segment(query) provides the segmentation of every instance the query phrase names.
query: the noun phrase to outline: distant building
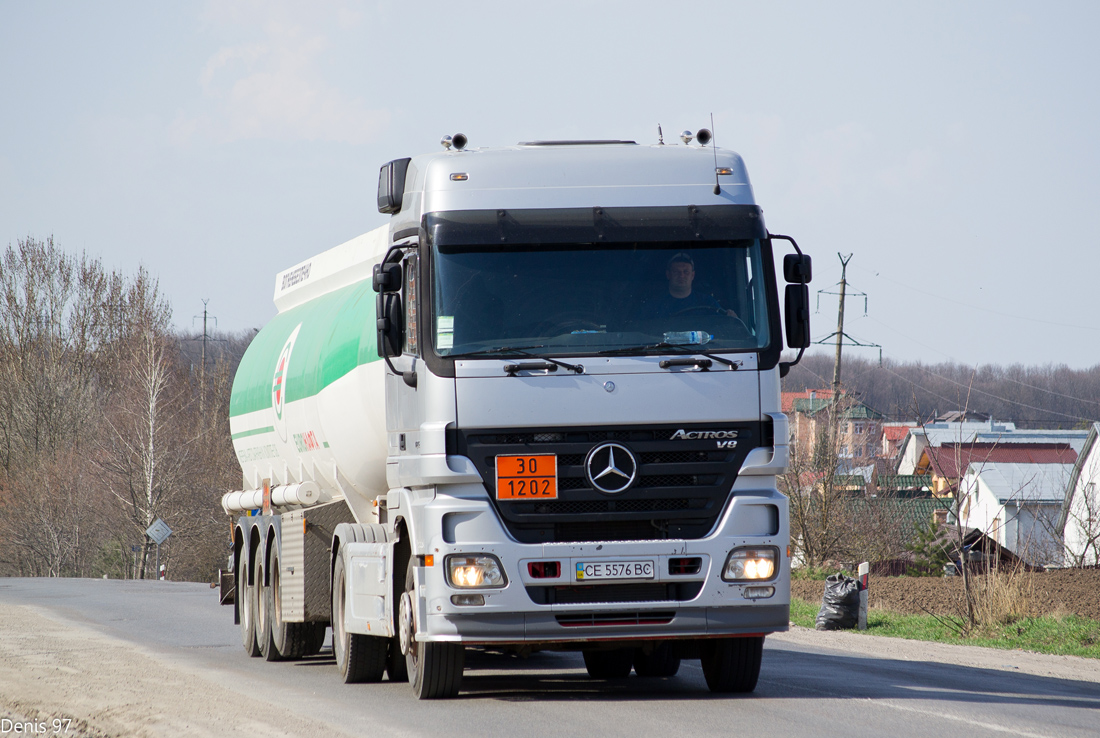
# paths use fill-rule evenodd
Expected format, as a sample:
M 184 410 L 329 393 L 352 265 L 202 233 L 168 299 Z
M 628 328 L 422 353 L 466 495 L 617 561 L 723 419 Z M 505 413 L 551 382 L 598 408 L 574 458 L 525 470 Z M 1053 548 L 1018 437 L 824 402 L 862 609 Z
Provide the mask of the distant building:
M 1081 451 L 1071 472 L 1066 494 L 1056 526 L 1057 533 L 1062 539 L 1065 551 L 1065 564 L 1070 565 L 1092 566 L 1100 565 L 1100 423 L 1093 423 Z
M 968 464 L 961 483 L 959 516 L 963 526 L 977 529 L 1031 565 L 1059 566 L 1063 563 L 1064 544 L 1057 530 L 1058 519 L 1065 499 L 1067 484 L 1074 465 L 1059 463 L 1028 463 L 990 462 Z
M 847 471 L 868 464 L 874 459 L 880 441 L 883 415 L 846 395 L 841 394 L 838 416 L 838 454 L 842 470 Z M 788 416 L 791 421 L 791 431 L 792 441 L 805 451 L 811 451 L 818 438 L 823 436 L 828 427 L 833 406 L 833 390 L 807 390 L 802 393 L 783 393 L 784 409 L 789 404 Z
M 1079 455 L 1088 435 L 1088 430 L 1045 430 L 1017 429 L 1014 423 L 991 420 L 983 422 L 968 421 L 962 422 L 937 422 L 911 428 L 900 445 L 896 469 L 897 473 L 903 475 L 916 473 L 916 469 L 925 449 L 931 446 L 977 443 L 998 444 L 1008 443 L 1017 444 L 1068 444 Z
M 917 422 L 909 421 L 907 422 L 889 422 L 883 423 L 882 428 L 881 446 L 879 454 L 880 458 L 888 460 L 897 459 L 902 443 L 912 428 L 917 426 Z
M 914 471 L 919 475 L 929 475 L 932 480 L 932 494 L 937 497 L 953 497 L 960 480 L 969 467 L 992 463 L 1051 464 L 1072 465 L 1077 459 L 1077 452 L 1068 443 L 1026 443 L 1004 442 L 999 443 L 974 442 L 958 444 L 945 444 L 924 449 Z M 1008 435 L 1009 440 L 1015 441 L 1016 435 Z

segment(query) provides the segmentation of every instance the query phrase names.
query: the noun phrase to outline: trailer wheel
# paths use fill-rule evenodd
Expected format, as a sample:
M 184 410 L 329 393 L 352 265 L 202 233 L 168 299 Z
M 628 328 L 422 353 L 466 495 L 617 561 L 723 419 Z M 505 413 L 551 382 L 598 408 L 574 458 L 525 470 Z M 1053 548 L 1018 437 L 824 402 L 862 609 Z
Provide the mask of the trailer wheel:
M 312 622 L 303 624 L 306 626 L 305 644 L 303 650 L 303 657 L 313 656 L 320 652 L 324 644 L 328 623 L 324 622 Z
M 381 681 L 386 665 L 386 656 L 389 643 L 387 638 L 350 633 L 345 629 L 344 616 L 346 580 L 345 566 L 342 554 L 336 557 L 332 591 L 333 651 L 344 683 L 375 682 Z
M 748 693 L 754 690 L 758 679 L 762 657 L 763 636 L 716 639 L 702 644 L 701 653 L 701 664 L 708 687 L 712 692 L 727 693 Z
M 587 650 L 583 652 L 584 661 L 589 676 L 595 679 L 622 679 L 629 676 L 634 660 L 634 649 L 628 648 L 609 650 Z
M 255 581 L 252 588 L 253 596 L 252 605 L 254 616 L 256 638 L 261 656 L 268 661 L 279 661 L 278 651 L 273 646 L 272 639 L 270 611 L 268 606 L 269 592 L 269 586 L 264 584 L 265 568 L 264 564 L 257 564 L 255 571 Z
M 661 677 L 671 677 L 677 675 L 681 662 L 681 658 L 674 643 L 666 641 L 657 644 L 651 653 L 647 654 L 640 649 L 635 650 L 633 661 L 634 670 L 638 677 L 654 678 Z
M 400 599 L 398 624 L 401 649 L 405 655 L 407 674 L 414 693 L 420 699 L 434 699 L 454 697 L 458 694 L 462 679 L 465 652 L 462 644 L 433 642 L 419 642 L 415 640 L 416 624 L 414 560 L 410 560 L 406 572 L 405 589 Z
M 241 639 L 245 651 L 251 657 L 258 657 L 260 653 L 255 630 L 253 603 L 253 586 L 248 584 L 248 563 L 246 561 L 237 565 L 236 586 L 237 590 L 235 595 L 239 614 Z M 247 556 L 246 549 L 242 549 L 240 556 Z
M 299 659 L 305 654 L 307 643 L 313 623 L 284 622 L 281 598 L 281 571 L 277 547 L 272 548 L 269 557 L 269 570 L 270 586 L 265 589 L 265 606 L 268 620 L 270 624 L 271 642 L 268 646 L 267 655 L 268 660 L 288 660 Z M 275 652 L 276 658 L 271 657 Z

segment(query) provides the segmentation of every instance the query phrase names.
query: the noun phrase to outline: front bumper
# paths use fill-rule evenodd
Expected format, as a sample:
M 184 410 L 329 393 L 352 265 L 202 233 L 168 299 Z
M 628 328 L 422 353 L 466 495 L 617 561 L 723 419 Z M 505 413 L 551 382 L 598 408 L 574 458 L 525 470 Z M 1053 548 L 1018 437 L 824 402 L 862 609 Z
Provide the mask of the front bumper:
M 433 556 L 434 566 L 417 566 L 415 576 L 419 593 L 418 640 L 489 644 L 565 643 L 604 640 L 661 640 L 768 634 L 789 629 L 790 565 L 788 554 L 787 499 L 773 489 L 741 491 L 734 495 L 712 534 L 702 539 L 526 544 L 510 540 L 479 484 L 480 496 L 451 496 L 440 494 L 419 503 L 423 510 L 412 517 L 435 534 L 421 537 L 417 553 Z M 492 554 L 498 558 L 509 581 L 500 589 L 456 589 L 446 579 L 443 563 L 449 554 Z M 643 591 L 659 594 L 651 600 L 639 595 L 629 582 L 595 583 L 576 579 L 577 562 L 653 561 L 656 572 Z M 774 578 L 761 582 L 726 582 L 720 577 L 729 551 L 743 546 L 777 548 L 781 557 Z M 526 564 L 535 561 L 560 561 L 558 578 L 533 577 Z M 699 559 L 699 571 L 687 574 L 673 573 L 670 559 Z M 451 596 L 476 592 L 485 596 L 483 605 L 458 605 Z M 745 587 L 774 587 L 774 593 L 764 598 L 746 596 Z M 562 593 L 562 598 L 544 597 L 546 589 Z

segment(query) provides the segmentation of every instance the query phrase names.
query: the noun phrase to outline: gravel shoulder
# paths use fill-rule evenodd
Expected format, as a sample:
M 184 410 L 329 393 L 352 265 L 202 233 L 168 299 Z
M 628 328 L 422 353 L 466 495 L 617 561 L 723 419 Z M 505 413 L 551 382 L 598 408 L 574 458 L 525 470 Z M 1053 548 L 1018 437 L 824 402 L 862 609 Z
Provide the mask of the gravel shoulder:
M 19 723 L 45 723 L 49 729 L 37 733 L 53 735 L 53 719 L 72 721 L 56 735 L 101 738 L 140 736 L 221 736 L 237 734 L 264 738 L 278 736 L 347 736 L 334 727 L 304 720 L 276 704 L 264 703 L 227 689 L 187 667 L 70 622 L 59 620 L 40 608 L 0 603 L 0 717 Z

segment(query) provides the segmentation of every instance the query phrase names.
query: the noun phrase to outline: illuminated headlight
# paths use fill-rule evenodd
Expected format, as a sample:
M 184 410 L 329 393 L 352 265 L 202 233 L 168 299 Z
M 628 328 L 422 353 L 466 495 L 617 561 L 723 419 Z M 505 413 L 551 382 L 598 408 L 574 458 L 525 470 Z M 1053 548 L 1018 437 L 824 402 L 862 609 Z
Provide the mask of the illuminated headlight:
M 446 567 L 449 579 L 451 585 L 457 588 L 495 588 L 505 586 L 506 580 L 499 561 L 495 556 L 486 554 L 456 555 L 448 556 L 446 560 Z
M 767 547 L 765 548 L 748 548 L 736 549 L 730 553 L 725 565 L 722 578 L 727 581 L 739 581 L 768 580 L 773 578 L 776 574 L 778 562 L 778 549 Z

